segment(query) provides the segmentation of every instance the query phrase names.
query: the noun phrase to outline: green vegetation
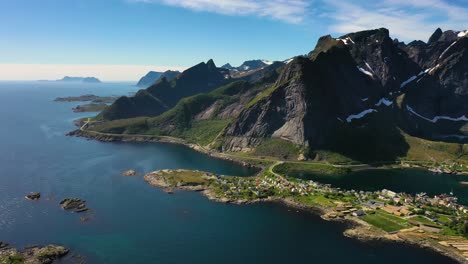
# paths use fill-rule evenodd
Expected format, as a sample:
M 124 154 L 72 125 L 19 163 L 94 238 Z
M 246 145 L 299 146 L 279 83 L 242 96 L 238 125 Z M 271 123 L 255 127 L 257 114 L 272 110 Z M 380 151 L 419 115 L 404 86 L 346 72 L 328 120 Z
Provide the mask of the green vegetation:
M 442 163 L 450 163 L 455 161 L 467 165 L 468 163 L 468 146 L 464 144 L 449 143 L 443 142 L 438 142 L 426 140 L 419 138 L 413 137 L 409 135 L 403 133 L 404 136 L 410 147 L 408 151 L 405 156 L 400 159 L 405 160 L 428 161 Z
M 183 136 L 187 141 L 197 143 L 203 146 L 207 145 L 213 141 L 216 137 L 226 126 L 229 122 L 229 120 L 202 120 L 200 121 L 196 121 L 192 123 L 192 127 L 184 132 Z
M 273 93 L 275 90 L 279 88 L 279 85 L 273 85 L 261 93 L 248 103 L 245 107 L 245 109 L 249 108 L 258 103 L 259 101 Z
M 279 158 L 285 160 L 291 159 L 296 160 L 300 152 L 301 148 L 298 146 L 286 140 L 275 138 L 270 138 L 272 139 L 267 139 L 262 142 L 259 146 L 257 146 L 254 152 L 255 156 L 259 156 L 274 157 Z
M 74 108 L 73 109 L 74 112 L 98 112 L 104 110 L 108 105 L 105 103 L 88 103 L 90 104 L 79 105 Z
M 334 207 L 336 206 L 331 199 L 327 198 L 322 194 L 315 194 L 317 195 L 301 196 L 296 197 L 296 199 L 297 201 L 306 205 L 313 206 L 318 206 L 322 207 L 323 206 L 330 207 Z
M 162 177 L 164 177 L 165 181 L 172 186 L 176 186 L 199 185 L 205 185 L 209 184 L 210 181 L 204 177 L 206 174 L 205 172 L 188 170 L 174 170 L 176 171 L 171 171 L 167 173 L 161 172 L 159 172 Z
M 20 253 L 16 253 L 8 256 L 0 256 L 0 264 L 21 264 L 25 263 L 23 256 Z
M 435 223 L 427 218 L 423 216 L 418 215 L 416 216 L 411 218 L 411 220 L 418 222 L 422 224 L 436 225 L 435 224 Z
M 331 165 L 327 164 L 303 163 L 297 163 L 299 162 L 291 163 L 286 162 L 276 166 L 274 169 L 275 172 L 283 175 L 287 175 L 292 177 L 303 178 L 307 178 L 307 175 L 311 175 L 315 174 L 322 175 L 342 175 L 346 174 L 350 172 L 350 168 L 339 167 L 335 167 Z
M 374 214 L 368 214 L 360 218 L 363 220 L 374 226 L 375 226 L 387 232 L 394 232 L 405 228 L 408 227 L 407 222 L 403 219 L 386 213 L 381 211 L 382 210 L 376 210 Z
M 352 159 L 339 153 L 326 150 L 310 150 L 308 156 L 314 159 L 314 161 L 318 161 L 327 163 L 338 164 L 354 164 L 359 163 L 359 162 Z

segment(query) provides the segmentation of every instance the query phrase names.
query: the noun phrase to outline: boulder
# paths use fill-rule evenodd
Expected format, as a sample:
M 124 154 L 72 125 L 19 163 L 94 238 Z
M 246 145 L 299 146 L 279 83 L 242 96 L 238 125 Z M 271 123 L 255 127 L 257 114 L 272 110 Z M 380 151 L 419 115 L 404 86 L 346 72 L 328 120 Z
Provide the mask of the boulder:
M 78 198 L 66 198 L 60 202 L 60 206 L 65 210 L 73 210 L 76 212 L 84 212 L 88 210 L 88 208 L 86 208 L 86 203 L 85 201 Z
M 26 199 L 31 200 L 38 200 L 40 198 L 41 194 L 38 192 L 32 192 L 25 196 Z
M 134 170 L 126 170 L 128 171 L 123 171 L 122 174 L 124 176 L 136 176 L 138 173 Z

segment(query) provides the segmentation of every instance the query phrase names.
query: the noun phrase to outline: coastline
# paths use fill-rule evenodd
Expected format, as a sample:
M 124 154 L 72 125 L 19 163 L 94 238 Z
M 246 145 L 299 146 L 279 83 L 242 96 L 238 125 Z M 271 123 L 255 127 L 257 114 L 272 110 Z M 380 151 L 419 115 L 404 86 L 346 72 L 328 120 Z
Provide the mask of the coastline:
M 246 205 L 260 203 L 276 203 L 295 210 L 299 210 L 312 213 L 319 216 L 325 221 L 340 222 L 346 224 L 346 228 L 343 232 L 344 236 L 364 242 L 378 241 L 396 243 L 402 243 L 420 248 L 427 249 L 450 258 L 459 263 L 468 263 L 466 258 L 454 249 L 443 245 L 434 238 L 435 234 L 423 232 L 419 227 L 410 227 L 394 232 L 386 232 L 375 227 L 355 216 L 348 215 L 342 218 L 330 217 L 334 211 L 332 207 L 321 205 L 308 205 L 295 200 L 292 196 L 282 197 L 271 196 L 264 198 L 243 199 L 234 197 L 220 196 L 216 193 L 214 185 L 210 182 L 198 184 L 194 184 L 190 182 L 183 182 L 171 183 L 167 179 L 174 175 L 191 172 L 200 174 L 203 179 L 211 180 L 216 178 L 203 171 L 178 170 L 161 170 L 145 174 L 144 179 L 148 184 L 161 189 L 172 195 L 175 190 L 200 192 L 204 196 L 213 202 L 238 205 Z
M 208 150 L 197 144 L 187 142 L 180 138 L 165 136 L 139 135 L 125 134 L 111 134 L 98 132 L 84 129 L 87 125 L 87 122 L 83 126 L 76 130 L 67 133 L 66 136 L 70 136 L 81 137 L 102 142 L 115 142 L 138 143 L 164 143 L 181 145 L 213 158 L 229 161 L 249 168 L 255 168 L 262 171 L 266 166 L 251 163 L 244 160 L 254 160 L 254 158 L 247 158 L 243 159 L 239 157 L 234 157 L 221 152 L 213 151 Z M 444 171 L 437 171 L 432 168 L 420 164 L 416 161 L 390 161 L 388 162 L 379 162 L 372 164 L 354 164 L 346 165 L 338 164 L 337 167 L 344 167 L 348 166 L 356 171 L 361 170 L 368 170 L 373 169 L 377 170 L 394 169 L 419 169 L 436 173 L 441 173 Z M 449 172 L 443 172 L 448 174 L 464 176 L 468 176 L 468 171 L 453 171 Z M 377 167 L 379 166 L 389 165 L 386 167 Z M 266 162 L 269 160 L 261 160 Z
M 378 241 L 382 241 L 398 243 L 404 243 L 422 248 L 426 248 L 450 258 L 460 263 L 468 263 L 467 259 L 458 253 L 452 248 L 446 247 L 435 241 L 431 241 L 414 234 L 416 229 L 412 228 L 405 229 L 391 234 L 377 228 L 355 217 L 347 217 L 342 219 L 336 218 L 331 218 L 326 215 L 332 210 L 326 207 L 312 206 L 301 203 L 289 197 L 284 198 L 274 197 L 251 199 L 235 199 L 217 196 L 211 189 L 204 186 L 170 186 L 169 194 L 174 189 L 186 191 L 194 191 L 199 192 L 210 200 L 216 202 L 240 205 L 268 202 L 278 203 L 287 207 L 310 212 L 318 215 L 326 221 L 336 221 L 349 224 L 350 228 L 346 229 L 343 233 L 344 236 L 365 242 Z M 211 152 L 196 144 L 188 143 L 181 139 L 169 137 L 134 135 L 112 135 L 80 129 L 67 133 L 67 136 L 73 136 L 86 138 L 103 142 L 161 143 L 175 144 L 184 146 L 211 157 L 236 163 L 242 166 L 264 170 L 266 167 L 251 164 L 243 160 L 227 156 L 217 152 Z M 409 168 L 405 166 L 398 166 L 398 168 Z M 155 186 L 165 189 L 165 186 Z M 417 166 L 422 169 L 424 168 Z
M 66 134 L 66 136 L 70 136 L 86 138 L 92 140 L 103 142 L 112 142 L 135 143 L 163 143 L 180 145 L 186 147 L 203 154 L 208 156 L 212 158 L 223 160 L 235 163 L 244 167 L 250 168 L 254 168 L 258 170 L 264 169 L 264 167 L 257 165 L 252 164 L 240 159 L 235 158 L 226 156 L 219 152 L 215 152 L 209 151 L 202 147 L 196 144 L 190 143 L 178 138 L 168 137 L 162 136 L 158 136 L 130 135 L 125 134 L 119 135 L 115 135 L 103 134 L 98 132 L 80 129 L 77 129 Z

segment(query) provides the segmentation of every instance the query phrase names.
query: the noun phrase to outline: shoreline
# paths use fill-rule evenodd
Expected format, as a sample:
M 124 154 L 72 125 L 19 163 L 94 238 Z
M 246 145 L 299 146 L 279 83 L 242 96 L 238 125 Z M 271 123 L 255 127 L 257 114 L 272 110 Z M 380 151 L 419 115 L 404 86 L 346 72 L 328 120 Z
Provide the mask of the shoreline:
M 312 206 L 303 204 L 288 197 L 286 198 L 274 197 L 251 199 L 236 199 L 219 197 L 211 190 L 203 186 L 170 186 L 168 193 L 173 193 L 174 189 L 185 191 L 194 191 L 199 192 L 213 202 L 226 203 L 241 205 L 269 202 L 278 203 L 287 207 L 309 212 L 319 215 L 324 221 L 334 221 L 346 223 L 350 225 L 343 233 L 344 236 L 365 242 L 376 241 L 403 243 L 421 248 L 425 248 L 448 257 L 460 263 L 468 263 L 467 259 L 458 253 L 452 248 L 445 247 L 434 241 L 429 242 L 424 238 L 413 234 L 414 228 L 404 229 L 399 231 L 394 234 L 390 234 L 371 225 L 357 218 L 348 216 L 343 219 L 333 218 L 327 217 L 327 213 L 332 210 L 326 207 Z M 243 160 L 229 157 L 218 152 L 210 152 L 198 145 L 186 142 L 181 139 L 168 137 L 133 135 L 110 135 L 97 132 L 78 129 L 67 134 L 67 136 L 74 136 L 86 138 L 103 142 L 154 143 L 164 143 L 181 145 L 213 158 L 229 161 L 245 167 L 256 168 L 262 171 L 267 166 L 260 166 L 251 164 Z M 428 169 L 420 166 L 400 166 L 396 168 L 406 169 L 411 168 Z M 155 186 L 167 190 L 164 186 Z M 154 185 L 148 182 L 150 185 Z
M 83 129 L 86 124 L 79 129 L 67 133 L 66 136 L 72 136 L 85 138 L 102 142 L 113 142 L 136 143 L 164 143 L 181 145 L 213 158 L 232 162 L 247 168 L 254 168 L 260 170 L 265 169 L 265 166 L 249 163 L 247 158 L 243 159 L 239 157 L 233 157 L 224 153 L 215 151 L 210 151 L 197 144 L 187 142 L 183 139 L 179 138 L 164 136 L 139 135 L 121 134 L 109 134 Z M 436 173 L 444 173 L 452 175 L 464 176 L 468 176 L 468 171 L 436 172 L 432 168 L 416 163 L 417 161 L 390 161 L 388 162 L 378 162 L 371 164 L 360 164 L 357 166 L 354 164 L 334 164 L 339 167 L 348 167 L 355 171 L 369 170 L 404 169 L 419 169 Z M 268 160 L 263 160 L 264 162 L 268 162 Z M 387 165 L 390 167 L 382 167 Z M 365 166 L 365 168 L 359 166 Z
M 264 167 L 257 165 L 252 164 L 240 159 L 225 156 L 222 153 L 209 151 L 196 144 L 186 142 L 182 139 L 175 138 L 169 137 L 155 136 L 131 135 L 121 134 L 123 135 L 107 135 L 92 131 L 79 129 L 70 132 L 65 135 L 70 136 L 86 138 L 91 140 L 95 140 L 101 142 L 111 142 L 134 143 L 157 143 L 174 144 L 183 146 L 213 158 L 231 162 L 247 168 L 252 168 L 256 169 L 260 171 L 264 169 Z
M 342 218 L 330 217 L 334 211 L 331 206 L 319 205 L 308 205 L 295 200 L 292 196 L 282 197 L 269 196 L 265 198 L 249 198 L 223 197 L 215 192 L 213 182 L 207 182 L 198 184 L 178 182 L 170 182 L 166 176 L 181 173 L 193 172 L 200 175 L 205 174 L 200 177 L 209 180 L 215 179 L 211 176 L 206 176 L 210 174 L 202 171 L 178 170 L 161 170 L 148 173 L 144 175 L 144 180 L 150 185 L 163 190 L 170 194 L 174 193 L 174 190 L 189 191 L 199 192 L 209 200 L 213 202 L 238 205 L 245 205 L 261 203 L 276 203 L 286 207 L 311 213 L 320 216 L 324 221 L 339 222 L 345 224 L 344 236 L 364 242 L 380 241 L 384 242 L 401 243 L 420 248 L 427 249 L 450 258 L 459 263 L 467 263 L 467 259 L 453 248 L 445 246 L 435 239 L 431 239 L 435 234 L 423 232 L 419 227 L 410 227 L 393 232 L 386 232 L 364 221 L 356 216 L 347 215 Z

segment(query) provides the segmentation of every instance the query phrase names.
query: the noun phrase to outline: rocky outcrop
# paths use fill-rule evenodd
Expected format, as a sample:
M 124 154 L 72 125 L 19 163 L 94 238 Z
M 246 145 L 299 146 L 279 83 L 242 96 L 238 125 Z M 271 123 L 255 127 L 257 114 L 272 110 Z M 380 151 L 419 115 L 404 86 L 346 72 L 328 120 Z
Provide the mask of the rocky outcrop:
M 41 196 L 42 195 L 38 192 L 32 192 L 25 196 L 26 199 L 31 200 L 39 200 Z
M 0 248 L 0 263 L 20 263 L 43 264 L 49 264 L 61 259 L 69 253 L 69 249 L 62 246 L 54 245 L 48 245 L 46 246 L 36 246 L 26 247 L 24 250 L 20 251 L 14 248 L 6 247 Z
M 60 206 L 65 210 L 73 210 L 73 211 L 78 213 L 83 212 L 85 212 L 89 210 L 86 206 L 86 202 L 85 201 L 78 198 L 65 198 L 60 202 Z
M 123 171 L 121 174 L 124 176 L 135 176 L 139 174 L 134 170 L 126 170 L 128 171 Z

